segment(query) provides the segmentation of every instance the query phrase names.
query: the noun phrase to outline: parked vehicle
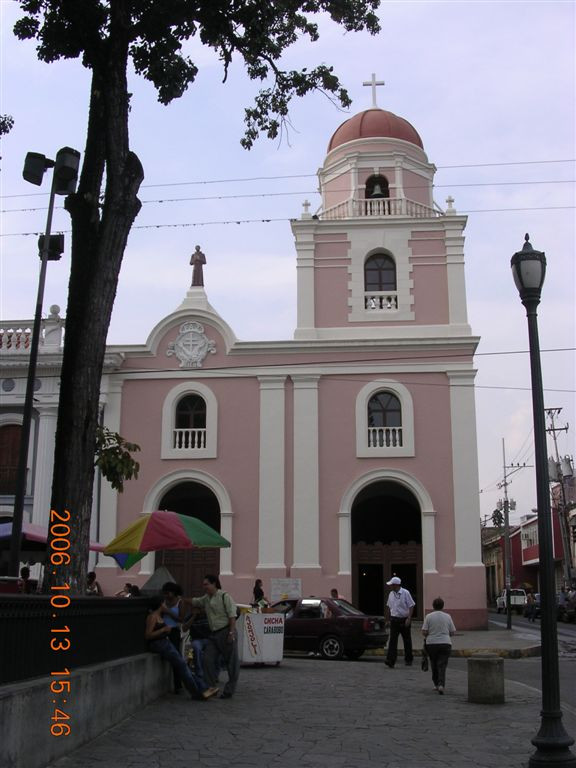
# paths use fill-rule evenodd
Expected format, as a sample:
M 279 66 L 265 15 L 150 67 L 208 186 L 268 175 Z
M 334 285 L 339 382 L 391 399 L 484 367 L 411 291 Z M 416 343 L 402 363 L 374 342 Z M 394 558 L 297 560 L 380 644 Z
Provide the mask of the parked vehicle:
M 576 622 L 576 594 L 574 594 L 572 598 L 568 597 L 563 605 L 558 605 L 558 620 L 566 622 Z
M 343 599 L 315 598 L 285 599 L 271 606 L 271 610 L 285 614 L 284 639 L 284 650 L 305 651 L 319 653 L 326 659 L 336 660 L 345 656 L 350 659 L 359 659 L 366 649 L 385 647 L 388 637 L 383 616 L 368 616 Z
M 524 589 L 510 589 L 510 599 L 511 609 L 519 614 L 522 614 L 526 605 L 526 593 Z M 497 612 L 499 613 L 506 610 L 506 590 L 503 590 L 501 594 L 497 597 L 496 604 Z

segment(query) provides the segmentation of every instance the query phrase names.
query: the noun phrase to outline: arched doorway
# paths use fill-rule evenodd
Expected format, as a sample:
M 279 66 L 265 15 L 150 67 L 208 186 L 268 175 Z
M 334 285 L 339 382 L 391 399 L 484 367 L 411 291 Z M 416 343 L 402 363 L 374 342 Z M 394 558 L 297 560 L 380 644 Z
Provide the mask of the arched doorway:
M 176 582 L 182 586 L 185 595 L 198 595 L 202 593 L 202 581 L 205 574 L 210 573 L 218 574 L 220 570 L 220 549 L 200 549 L 188 550 L 163 550 L 156 553 L 156 567 L 164 566 L 170 571 Z M 168 490 L 162 497 L 158 507 L 200 519 L 217 531 L 221 532 L 221 522 L 220 507 L 217 497 L 211 489 L 199 482 L 189 481 L 179 483 Z
M 382 614 L 387 597 L 388 589 L 385 584 L 393 574 L 402 578 L 402 583 L 411 593 L 416 603 L 415 618 L 423 618 L 422 603 L 423 588 L 422 575 L 422 546 L 421 511 L 417 499 L 409 489 L 397 482 L 383 480 L 370 483 L 361 490 L 354 499 L 351 512 L 352 571 L 352 591 L 354 604 L 367 613 Z

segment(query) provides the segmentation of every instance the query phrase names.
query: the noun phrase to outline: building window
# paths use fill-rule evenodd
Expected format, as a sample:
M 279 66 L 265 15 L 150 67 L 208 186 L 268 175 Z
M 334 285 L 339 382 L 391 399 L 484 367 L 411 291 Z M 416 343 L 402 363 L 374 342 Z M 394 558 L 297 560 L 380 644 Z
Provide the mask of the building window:
M 176 409 L 173 447 L 177 449 L 194 449 L 206 447 L 206 404 L 204 400 L 200 395 L 194 394 L 183 397 L 178 403 Z
M 356 399 L 356 453 L 357 457 L 394 456 L 414 456 L 414 422 L 412 397 L 409 391 L 404 385 L 392 380 L 378 380 L 365 385 L 359 392 Z
M 402 416 L 400 400 L 392 392 L 381 391 L 372 396 L 369 400 L 367 409 L 368 431 L 368 447 L 391 447 L 402 446 Z
M 217 454 L 217 400 L 209 388 L 197 382 L 186 382 L 175 387 L 169 392 L 163 404 L 162 421 L 162 450 L 161 455 L 162 459 L 179 458 L 215 458 Z
M 5 424 L 0 427 L 0 494 L 13 495 L 16 491 L 16 480 L 18 465 L 22 429 L 20 424 Z
M 370 311 L 386 312 L 398 309 L 398 301 L 396 267 L 394 259 L 390 255 L 383 253 L 378 253 L 368 257 L 364 266 L 365 308 Z

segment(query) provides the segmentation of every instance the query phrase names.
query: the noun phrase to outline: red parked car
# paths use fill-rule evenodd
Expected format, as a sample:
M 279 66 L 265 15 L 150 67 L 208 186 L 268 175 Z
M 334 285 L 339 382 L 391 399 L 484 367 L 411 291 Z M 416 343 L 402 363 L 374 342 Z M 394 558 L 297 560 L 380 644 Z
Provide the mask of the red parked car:
M 285 614 L 284 641 L 284 649 L 320 653 L 324 658 L 334 660 L 345 656 L 350 659 L 359 659 L 366 649 L 385 647 L 388 637 L 383 616 L 368 616 L 343 599 L 310 597 L 302 599 L 285 599 L 271 606 L 271 610 Z

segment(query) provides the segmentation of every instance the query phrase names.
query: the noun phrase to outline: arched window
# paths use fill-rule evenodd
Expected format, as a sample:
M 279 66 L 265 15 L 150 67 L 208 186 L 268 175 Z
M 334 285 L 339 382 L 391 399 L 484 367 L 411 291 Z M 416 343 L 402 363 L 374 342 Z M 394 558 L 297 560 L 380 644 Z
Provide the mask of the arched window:
M 175 418 L 174 441 L 173 447 L 176 449 L 200 449 L 206 447 L 206 404 L 204 400 L 200 395 L 194 394 L 190 394 L 179 400 L 176 409 Z
M 356 400 L 356 453 L 357 457 L 394 456 L 415 456 L 414 435 L 414 412 L 411 394 L 406 386 L 394 380 L 388 379 L 379 379 L 368 383 L 359 391 Z
M 396 291 L 397 286 L 396 277 L 396 266 L 394 260 L 390 255 L 384 254 L 374 254 L 367 259 L 365 263 L 364 273 L 365 283 L 365 291 L 369 292 Z
M 371 311 L 396 311 L 398 307 L 396 268 L 394 259 L 389 254 L 379 253 L 368 257 L 365 263 L 364 270 L 365 295 L 364 303 L 365 309 Z
M 175 425 L 177 429 L 206 429 L 206 404 L 203 398 L 195 393 L 184 397 L 178 403 L 176 411 Z
M 5 424 L 0 427 L 0 493 L 10 495 L 15 494 L 16 490 L 16 479 L 22 428 L 20 424 Z
M 402 412 L 400 400 L 393 393 L 386 391 L 380 391 L 373 395 L 368 402 L 367 411 L 368 433 L 368 447 L 402 447 Z
M 176 386 L 167 393 L 162 408 L 162 441 L 161 458 L 166 459 L 188 458 L 200 459 L 217 457 L 217 425 L 218 411 L 216 398 L 210 388 L 199 382 L 188 381 Z

